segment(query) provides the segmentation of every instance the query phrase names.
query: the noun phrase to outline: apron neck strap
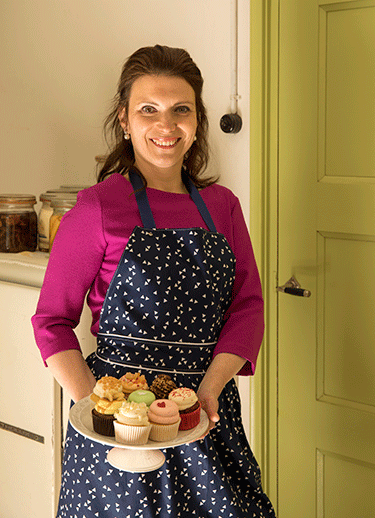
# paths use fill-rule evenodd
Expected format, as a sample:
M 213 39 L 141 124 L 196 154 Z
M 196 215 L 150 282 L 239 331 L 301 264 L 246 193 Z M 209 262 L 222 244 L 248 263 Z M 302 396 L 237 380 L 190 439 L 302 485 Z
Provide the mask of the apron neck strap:
M 134 169 L 130 169 L 129 176 L 136 198 L 142 222 L 145 228 L 156 228 L 155 222 L 153 216 L 149 203 L 146 191 L 141 178 Z M 189 177 L 184 174 L 184 182 L 188 190 L 190 195 L 208 228 L 211 232 L 216 232 L 216 228 L 205 203 L 198 190 Z
M 132 169 L 130 169 L 129 174 L 129 178 L 131 182 L 133 188 L 141 218 L 143 226 L 146 228 L 156 228 L 155 222 L 153 216 L 149 203 L 146 191 L 142 180 L 140 176 Z
M 193 183 L 190 178 L 186 175 L 184 175 L 186 180 L 186 185 L 190 195 L 208 228 L 212 232 L 216 232 L 216 227 L 213 221 L 206 205 L 197 188 Z

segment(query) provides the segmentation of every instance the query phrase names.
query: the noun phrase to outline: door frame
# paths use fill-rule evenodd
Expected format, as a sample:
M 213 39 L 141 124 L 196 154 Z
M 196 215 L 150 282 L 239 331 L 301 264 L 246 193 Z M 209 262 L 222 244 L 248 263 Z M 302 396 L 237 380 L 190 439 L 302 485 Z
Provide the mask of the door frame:
M 265 303 L 265 333 L 255 375 L 250 382 L 251 418 L 250 429 L 250 439 L 253 450 L 262 470 L 263 489 L 268 495 L 277 513 L 278 509 L 278 342 L 278 297 L 276 289 L 278 282 L 278 137 L 279 119 L 278 115 L 279 81 L 279 24 L 280 0 L 263 0 L 250 3 L 250 180 L 250 231 L 261 278 Z

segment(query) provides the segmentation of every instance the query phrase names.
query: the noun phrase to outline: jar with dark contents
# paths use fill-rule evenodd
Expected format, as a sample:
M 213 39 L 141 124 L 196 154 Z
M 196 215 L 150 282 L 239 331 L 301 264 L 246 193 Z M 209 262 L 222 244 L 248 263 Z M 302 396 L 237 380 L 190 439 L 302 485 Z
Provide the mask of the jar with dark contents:
M 33 195 L 11 194 L 0 194 L 0 253 L 16 253 L 24 251 L 35 251 L 37 247 L 37 215 L 34 208 L 37 198 Z

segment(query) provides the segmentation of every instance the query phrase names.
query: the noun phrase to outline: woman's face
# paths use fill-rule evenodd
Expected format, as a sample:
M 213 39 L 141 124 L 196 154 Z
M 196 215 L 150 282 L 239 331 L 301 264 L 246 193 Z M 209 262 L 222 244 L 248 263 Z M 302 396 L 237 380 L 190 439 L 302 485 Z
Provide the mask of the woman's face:
M 119 114 L 119 118 L 122 128 L 130 134 L 135 156 L 135 164 L 143 174 L 159 171 L 180 174 L 184 156 L 193 143 L 197 127 L 197 119 L 195 97 L 194 91 L 187 81 L 179 77 L 151 75 L 144 75 L 135 81 L 131 89 L 127 117 L 124 108 Z

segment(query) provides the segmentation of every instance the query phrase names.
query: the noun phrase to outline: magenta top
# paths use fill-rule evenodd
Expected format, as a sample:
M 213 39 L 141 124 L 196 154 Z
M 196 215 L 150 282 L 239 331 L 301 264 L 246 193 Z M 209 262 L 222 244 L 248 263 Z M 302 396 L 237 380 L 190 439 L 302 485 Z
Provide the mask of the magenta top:
M 107 290 L 133 229 L 142 225 L 135 197 L 130 182 L 120 174 L 115 173 L 106 180 L 80 192 L 75 206 L 63 217 L 52 248 L 36 312 L 32 319 L 36 341 L 44 361 L 50 356 L 64 350 L 81 348 L 73 330 L 78 324 L 86 296 L 92 315 L 91 331 L 95 337 L 98 333 L 100 312 Z M 238 198 L 228 188 L 215 184 L 200 191 L 218 231 L 224 235 L 236 257 L 236 272 L 233 290 L 233 300 L 225 316 L 225 322 L 213 355 L 223 352 L 235 354 L 248 360 L 239 373 L 243 375 L 253 374 L 264 331 L 263 301 L 259 276 L 249 236 Z M 199 212 L 189 194 L 170 193 L 147 187 L 147 195 L 157 228 L 207 228 Z

